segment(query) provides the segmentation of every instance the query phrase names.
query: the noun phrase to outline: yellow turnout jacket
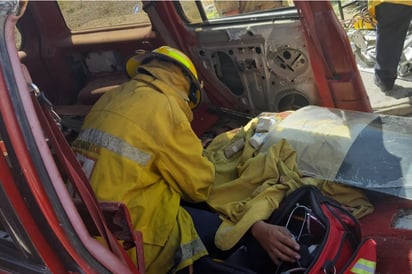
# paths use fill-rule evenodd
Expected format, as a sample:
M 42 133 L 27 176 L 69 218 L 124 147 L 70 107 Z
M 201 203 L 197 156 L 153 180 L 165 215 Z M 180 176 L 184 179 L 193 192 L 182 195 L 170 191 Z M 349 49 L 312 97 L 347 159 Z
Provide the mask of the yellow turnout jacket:
M 173 65 L 155 60 L 143 66 L 150 74 L 138 74 L 128 82 L 102 96 L 87 116 L 79 136 L 73 146 L 97 196 L 100 201 L 122 201 L 128 206 L 134 227 L 143 233 L 146 272 L 156 274 L 181 269 L 207 253 L 196 232 L 189 214 L 179 205 L 181 197 L 187 201 L 200 202 L 207 199 L 214 179 L 214 167 L 208 159 L 202 156 L 202 145 L 191 128 L 192 112 L 187 103 L 188 82 L 179 69 Z
M 412 1 L 408 0 L 369 0 L 368 3 L 368 9 L 370 13 L 374 18 L 375 16 L 375 7 L 380 4 L 385 2 L 390 3 L 397 4 L 401 4 L 405 5 L 412 6 Z

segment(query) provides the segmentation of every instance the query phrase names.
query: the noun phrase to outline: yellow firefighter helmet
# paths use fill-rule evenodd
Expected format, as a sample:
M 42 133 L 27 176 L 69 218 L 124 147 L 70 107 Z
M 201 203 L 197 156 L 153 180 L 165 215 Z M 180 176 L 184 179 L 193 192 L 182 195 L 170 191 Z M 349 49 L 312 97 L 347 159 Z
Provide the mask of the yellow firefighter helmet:
M 157 59 L 173 63 L 177 65 L 182 69 L 183 73 L 189 77 L 190 81 L 190 87 L 188 95 L 190 101 L 189 103 L 192 110 L 196 108 L 200 104 L 201 98 L 201 93 L 202 85 L 198 78 L 198 74 L 194 65 L 188 56 L 179 50 L 168 46 L 162 46 L 148 53 L 143 51 L 139 52 L 134 56 L 129 59 L 126 64 L 126 69 L 130 78 L 137 74 L 139 66 L 147 63 L 154 59 Z

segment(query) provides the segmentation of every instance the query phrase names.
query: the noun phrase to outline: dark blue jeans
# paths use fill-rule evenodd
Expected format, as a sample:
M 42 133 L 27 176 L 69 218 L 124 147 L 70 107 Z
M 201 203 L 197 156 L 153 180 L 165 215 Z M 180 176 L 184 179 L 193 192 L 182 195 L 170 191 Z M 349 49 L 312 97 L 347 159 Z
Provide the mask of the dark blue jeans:
M 215 246 L 214 242 L 214 238 L 217 230 L 221 223 L 222 222 L 217 213 L 214 213 L 206 210 L 193 207 L 189 206 L 183 206 L 186 211 L 191 215 L 195 228 L 200 238 L 207 249 L 210 255 L 213 256 L 221 251 Z
M 235 272 L 218 272 L 221 273 L 264 273 L 260 270 L 267 269 L 275 269 L 272 262 L 267 254 L 250 233 L 246 233 L 239 242 L 238 244 L 228 251 L 223 251 L 217 248 L 214 242 L 214 239 L 216 232 L 222 221 L 217 214 L 204 209 L 195 208 L 184 204 L 184 209 L 186 209 L 191 216 L 196 230 L 199 236 L 207 249 L 209 253 L 210 257 L 224 260 L 231 265 L 241 268 L 237 272 L 233 270 Z M 207 259 L 197 261 L 197 267 L 208 269 L 211 266 Z
M 397 68 L 403 51 L 403 47 L 408 28 L 412 18 L 412 6 L 400 4 L 387 3 L 383 3 L 376 6 L 375 11 L 377 21 L 376 36 L 377 34 L 376 47 L 376 55 L 375 76 L 382 82 L 389 86 L 392 85 L 397 77 Z

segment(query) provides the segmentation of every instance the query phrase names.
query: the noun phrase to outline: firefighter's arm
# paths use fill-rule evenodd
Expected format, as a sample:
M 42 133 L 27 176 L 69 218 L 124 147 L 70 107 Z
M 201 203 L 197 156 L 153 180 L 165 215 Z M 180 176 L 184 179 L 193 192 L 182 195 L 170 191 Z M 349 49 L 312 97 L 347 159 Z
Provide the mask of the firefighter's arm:
M 189 122 L 182 122 L 174 129 L 174 133 L 164 145 L 161 157 L 159 157 L 159 166 L 162 175 L 171 187 L 180 194 L 183 199 L 190 202 L 200 202 L 204 201 L 208 198 L 211 187 L 214 181 L 214 166 L 207 158 L 202 156 L 203 148 L 201 142 L 192 130 Z

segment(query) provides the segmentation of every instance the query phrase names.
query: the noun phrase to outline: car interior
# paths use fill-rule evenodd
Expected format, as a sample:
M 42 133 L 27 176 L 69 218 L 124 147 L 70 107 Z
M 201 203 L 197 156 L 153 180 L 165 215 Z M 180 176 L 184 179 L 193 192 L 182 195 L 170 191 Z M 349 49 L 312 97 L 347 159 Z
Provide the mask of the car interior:
M 307 49 L 300 22 L 296 9 L 288 6 L 267 14 L 259 14 L 263 18 L 254 24 L 248 23 L 248 27 L 234 22 L 245 19 L 246 15 L 237 15 L 238 18 L 228 18 L 212 19 L 202 27 L 201 31 L 193 30 L 199 45 L 191 47 L 191 57 L 205 81 L 203 104 L 199 109 L 200 116 L 207 112 L 220 117 L 227 115 L 236 116 L 242 123 L 247 119 L 265 111 L 279 112 L 296 109 L 307 105 L 320 103 Z M 29 2 L 27 10 L 17 24 L 23 38 L 19 50 L 22 63 L 27 66 L 36 84 L 53 104 L 57 113 L 63 117 L 65 124 L 73 130 L 78 129 L 82 118 L 101 95 L 111 88 L 127 81 L 129 77 L 126 71 L 126 62 L 141 51 L 149 51 L 167 42 L 153 27 L 144 11 L 155 12 L 150 2 L 137 13 L 146 21 L 137 25 L 122 25 L 111 28 L 73 30 L 67 27 L 64 15 L 56 16 L 64 5 L 51 2 Z M 129 2 L 129 8 L 122 12 L 132 13 L 134 2 Z M 48 9 L 53 17 L 48 19 L 41 11 Z M 185 10 L 177 1 L 177 10 L 184 14 Z M 219 92 L 208 93 L 211 88 Z M 36 20 L 41 15 L 44 20 Z M 207 83 L 214 83 L 212 88 Z M 232 106 L 229 111 L 228 102 Z M 54 23 L 48 24 L 51 19 Z
M 39 118 L 44 140 L 32 145 L 32 153 L 37 153 L 36 146 L 48 146 L 54 163 L 43 161 L 49 156 L 40 154 L 32 158 L 40 171 L 39 188 L 46 191 L 32 194 L 17 158 L 19 152 L 13 152 L 12 137 L 3 127 L 5 117 L 0 119 L 0 150 L 4 157 L 0 157 L 0 168 L 8 179 L 18 178 L 18 187 L 25 190 L 26 200 L 35 202 L 35 195 L 43 195 L 57 202 L 56 211 L 61 213 L 55 219 L 71 237 L 71 241 L 83 243 L 75 247 L 83 257 L 92 261 L 94 256 L 101 259 L 91 265 L 103 273 L 125 265 L 139 273 L 144 273 L 143 236 L 132 228 L 127 208 L 121 203 L 98 203 L 70 147 L 71 142 L 76 138 L 85 117 L 101 95 L 129 80 L 135 68 L 134 58 L 165 44 L 184 50 L 195 64 L 203 84 L 202 102 L 194 111 L 193 129 L 205 147 L 218 134 L 241 127 L 257 115 L 273 112 L 287 114 L 310 105 L 342 108 L 351 110 L 370 111 L 370 106 L 347 40 L 341 40 L 342 33 L 335 31 L 339 20 L 321 2 L 310 5 L 301 1 L 276 1 L 276 6 L 256 5 L 253 9 L 239 5 L 238 1 L 22 1 L 16 20 L 16 27 L 13 39 L 21 71 L 21 82 L 28 82 L 35 113 Z M 28 233 L 13 234 L 10 227 L 19 227 L 18 231 L 24 231 L 23 224 L 13 218 L 11 226 L 0 213 L 0 244 L 9 247 L 2 252 L 16 258 L 29 258 L 31 271 L 43 273 L 42 257 L 34 253 Z M 101 250 L 87 237 L 101 235 L 110 251 L 120 259 L 110 266 L 106 252 Z M 0 203 L 9 209 L 8 214 L 13 214 L 13 205 L 0 187 Z M 124 251 L 135 247 L 138 265 L 132 266 Z M 69 252 L 61 255 L 70 266 L 74 260 Z M 312 27 L 322 25 L 322 21 L 327 23 L 315 33 L 309 32 Z M 363 225 L 375 234 L 381 233 L 371 226 L 367 222 Z M 376 208 L 389 217 L 388 209 L 381 205 Z M 52 238 L 58 247 L 64 246 L 56 235 Z M 115 243 L 116 239 L 125 241 L 121 249 Z M 390 209 L 396 210 L 398 205 L 389 201 Z M 45 232 L 50 230 L 46 221 L 42 219 Z M 35 207 L 29 210 L 41 214 L 41 208 Z M 60 179 L 51 180 L 48 174 L 53 174 Z M 335 43 L 324 39 L 329 36 Z M 234 7 L 223 4 L 233 2 Z M 383 237 L 381 241 L 390 247 Z M 25 126 L 30 129 L 29 119 Z M 9 191 L 18 191 L 11 186 Z M 68 213 L 77 211 L 77 216 Z M 398 244 L 400 239 L 392 239 Z M 402 252 L 408 253 L 406 246 Z

